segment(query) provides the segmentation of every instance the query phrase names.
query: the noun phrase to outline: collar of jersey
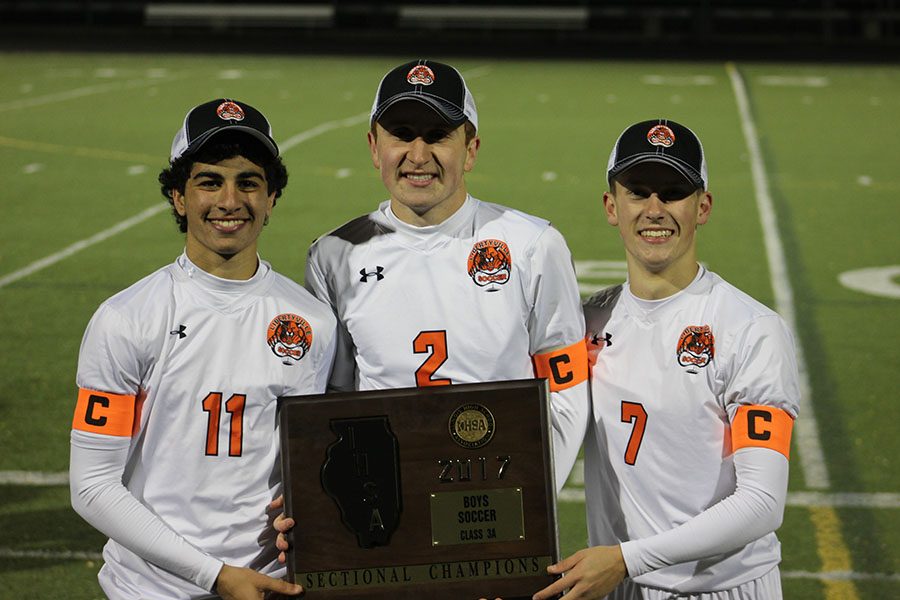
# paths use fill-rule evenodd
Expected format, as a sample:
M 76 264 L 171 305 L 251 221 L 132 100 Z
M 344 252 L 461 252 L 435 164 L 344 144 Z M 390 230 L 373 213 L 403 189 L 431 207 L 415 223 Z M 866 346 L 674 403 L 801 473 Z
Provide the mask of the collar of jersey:
M 698 273 L 688 286 L 672 295 L 667 297 L 655 300 L 650 300 L 637 297 L 631 292 L 629 283 L 627 280 L 623 286 L 623 295 L 631 306 L 635 314 L 643 319 L 653 319 L 655 315 L 665 312 L 666 307 L 678 304 L 680 298 L 698 293 L 703 285 L 701 282 L 707 272 L 706 268 L 702 265 L 699 265 Z
M 479 201 L 468 194 L 463 205 L 447 219 L 439 224 L 420 227 L 403 222 L 393 212 L 390 206 L 390 201 L 383 202 L 380 207 L 380 211 L 391 228 L 395 230 L 403 244 L 409 247 L 419 250 L 429 250 L 445 245 L 451 240 L 458 237 L 460 233 L 466 230 L 466 226 L 471 222 Z
M 218 310 L 225 310 L 241 308 L 263 293 L 272 280 L 268 276 L 271 270 L 271 266 L 257 256 L 259 266 L 255 274 L 249 280 L 231 280 L 218 277 L 207 272 L 196 265 L 183 253 L 176 261 L 178 267 L 177 272 L 186 281 L 192 282 L 197 288 L 203 292 L 207 303 Z

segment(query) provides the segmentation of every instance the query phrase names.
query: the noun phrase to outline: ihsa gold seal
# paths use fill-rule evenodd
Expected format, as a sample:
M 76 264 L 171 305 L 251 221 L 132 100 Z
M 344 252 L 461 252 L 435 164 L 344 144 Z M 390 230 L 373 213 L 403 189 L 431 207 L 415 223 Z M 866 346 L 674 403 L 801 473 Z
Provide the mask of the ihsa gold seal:
M 451 415 L 449 421 L 449 430 L 454 441 L 459 445 L 465 448 L 475 449 L 485 446 L 492 438 L 495 426 L 492 413 L 484 406 L 475 403 L 459 406 Z

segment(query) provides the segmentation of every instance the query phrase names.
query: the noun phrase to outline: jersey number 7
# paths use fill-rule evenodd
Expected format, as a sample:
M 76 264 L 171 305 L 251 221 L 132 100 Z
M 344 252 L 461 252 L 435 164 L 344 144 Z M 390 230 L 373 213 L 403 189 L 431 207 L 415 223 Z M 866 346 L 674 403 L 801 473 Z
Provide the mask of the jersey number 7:
M 624 459 L 627 464 L 634 465 L 639 451 L 645 430 L 647 419 L 647 414 L 643 406 L 639 403 L 623 401 L 621 407 L 621 421 L 626 423 L 633 422 L 634 426 L 626 448 Z

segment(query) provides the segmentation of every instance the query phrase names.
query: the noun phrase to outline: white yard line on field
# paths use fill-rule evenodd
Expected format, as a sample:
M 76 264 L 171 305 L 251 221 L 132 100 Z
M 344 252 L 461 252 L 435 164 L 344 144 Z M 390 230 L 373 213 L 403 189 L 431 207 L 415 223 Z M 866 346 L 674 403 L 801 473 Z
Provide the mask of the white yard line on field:
M 859 493 L 839 492 L 835 493 L 815 492 L 788 492 L 787 505 L 797 507 L 871 508 L 876 509 L 900 509 L 900 493 Z M 0 485 L 7 485 L 40 487 L 63 486 L 68 484 L 68 471 L 53 472 L 35 471 L 0 471 Z M 585 502 L 584 490 L 577 485 L 583 481 L 583 463 L 579 460 L 574 469 L 571 482 L 575 484 L 562 490 L 559 495 L 560 502 Z
M 900 507 L 900 493 L 889 493 L 885 492 L 869 493 L 836 492 L 830 493 L 815 491 L 806 491 L 802 492 L 789 492 L 787 496 L 787 506 L 818 507 L 860 508 L 896 509 Z M 575 463 L 565 488 L 560 492 L 559 499 L 563 502 L 585 502 L 584 487 L 584 459 L 578 459 Z
M 40 96 L 9 101 L 0 103 L 0 112 L 45 105 L 60 102 L 81 98 L 102 93 L 124 89 L 131 89 L 174 81 L 189 76 L 186 74 L 182 75 L 162 78 L 137 79 L 120 82 L 112 82 L 87 86 Z
M 169 207 L 169 203 L 159 203 L 88 238 L 76 242 L 60 251 L 32 263 L 25 267 L 0 278 L 0 288 L 19 280 L 56 263 L 82 250 L 107 239 L 125 230 L 146 220 Z
M 789 492 L 787 496 L 786 505 L 792 507 L 860 508 L 869 509 L 900 509 L 900 494 L 894 493 L 836 493 L 814 492 Z M 583 488 L 566 487 L 557 495 L 560 503 L 585 503 L 585 493 Z
M 98 552 L 77 551 L 41 550 L 18 550 L 10 548 L 0 548 L 0 558 L 7 559 L 27 558 L 32 559 L 59 560 L 103 560 L 102 553 Z
M 881 581 L 900 581 L 900 574 L 894 573 L 861 573 L 849 571 L 835 571 L 819 572 L 797 571 L 781 571 L 781 575 L 782 579 L 811 579 L 835 581 L 856 580 Z
M 109 238 L 169 208 L 169 204 L 164 202 L 153 206 L 98 233 L 88 238 L 81 240 L 58 252 L 34 262 L 21 269 L 7 275 L 0 277 L 0 288 L 19 280 L 56 263 L 86 248 Z M 352 117 L 326 122 L 293 136 L 280 145 L 282 154 L 292 148 L 312 138 L 337 128 L 354 126 L 367 120 L 370 113 L 362 113 Z
M 821 446 L 818 427 L 811 398 L 809 375 L 803 349 L 798 336 L 793 292 L 787 271 L 787 261 L 777 225 L 777 218 L 771 196 L 768 178 L 763 161 L 757 133 L 750 107 L 749 97 L 742 76 L 733 63 L 726 63 L 726 69 L 729 75 L 741 118 L 742 127 L 750 157 L 757 204 L 763 230 L 764 242 L 775 300 L 775 310 L 783 317 L 795 336 L 798 367 L 800 374 L 800 416 L 795 423 L 794 432 L 806 487 L 817 490 L 828 489 L 830 485 L 830 478 Z
M 310 129 L 297 134 L 289 138 L 282 143 L 279 143 L 279 149 L 283 153 L 304 142 L 332 130 L 345 127 L 349 127 L 369 121 L 370 112 L 365 112 L 343 119 L 335 120 L 322 123 Z
M 468 80 L 478 78 L 490 74 L 492 71 L 492 67 L 489 65 L 485 65 L 480 67 L 476 67 L 462 72 L 462 75 Z
M 834 493 L 816 492 L 789 492 L 787 496 L 787 505 L 799 507 L 822 507 L 895 509 L 900 508 L 900 493 L 858 493 L 838 492 Z
M 54 472 L 32 471 L 0 471 L 0 485 L 32 486 L 33 487 L 56 486 L 68 485 L 68 471 Z

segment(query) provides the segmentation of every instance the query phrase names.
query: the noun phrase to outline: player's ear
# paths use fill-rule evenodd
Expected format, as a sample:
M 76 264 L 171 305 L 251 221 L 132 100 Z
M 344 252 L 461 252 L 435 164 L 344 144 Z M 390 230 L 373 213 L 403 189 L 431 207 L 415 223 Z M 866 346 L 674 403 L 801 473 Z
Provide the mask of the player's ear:
M 603 194 L 603 200 L 604 209 L 608 223 L 613 226 L 618 226 L 618 221 L 617 210 L 614 195 L 608 191 Z
M 468 143 L 466 153 L 467 151 L 464 167 L 465 172 L 471 171 L 475 165 L 477 153 L 480 147 L 480 137 L 474 136 Z
M 178 214 L 181 216 L 185 216 L 186 214 L 185 199 L 184 194 L 173 188 L 170 191 L 170 196 L 172 199 L 173 206 Z
M 367 139 L 374 168 L 381 170 L 380 169 L 380 162 L 377 151 L 377 141 L 376 134 L 371 131 L 367 132 Z M 381 127 L 376 124 L 375 127 Z
M 703 225 L 708 221 L 712 208 L 713 196 L 707 191 L 701 191 L 698 203 L 697 225 Z

